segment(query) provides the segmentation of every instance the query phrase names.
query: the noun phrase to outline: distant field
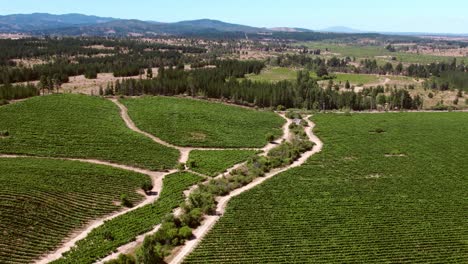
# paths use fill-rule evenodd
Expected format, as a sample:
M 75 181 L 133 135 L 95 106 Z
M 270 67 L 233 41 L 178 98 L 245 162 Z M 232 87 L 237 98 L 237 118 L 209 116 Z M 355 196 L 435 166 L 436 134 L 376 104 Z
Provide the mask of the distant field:
M 375 75 L 361 74 L 356 74 L 340 73 L 336 73 L 336 78 L 332 80 L 336 83 L 340 83 L 345 84 L 347 80 L 348 81 L 353 85 L 367 84 L 372 83 L 378 83 L 380 80 L 379 76 Z
M 253 74 L 249 75 L 247 75 L 247 79 L 254 81 L 276 82 L 280 81 L 289 80 L 296 80 L 297 76 L 297 70 L 289 68 L 279 67 L 275 67 L 273 68 L 269 68 L 263 71 L 258 75 Z M 317 78 L 316 74 L 311 72 L 311 77 L 316 78 Z
M 468 182 L 468 143 L 464 131 L 468 131 L 468 113 L 396 113 L 394 114 L 316 115 L 313 119 L 318 125 L 316 132 L 325 144 L 322 152 L 314 156 L 303 166 L 286 172 L 231 200 L 225 214 L 194 252 L 186 259 L 185 263 L 243 263 L 270 262 L 297 263 L 466 263 L 468 256 L 467 190 Z
M 80 95 L 63 94 L 59 95 L 44 96 L 32 98 L 22 102 L 0 107 L 0 131 L 9 131 L 9 136 L 5 138 L 0 138 L 0 154 L 18 154 L 53 157 L 64 157 L 98 159 L 157 170 L 163 168 L 170 168 L 175 165 L 179 155 L 176 150 L 159 145 L 146 137 L 128 129 L 120 117 L 118 107 L 108 100 L 96 97 Z
M 204 151 L 194 150 L 196 151 L 191 151 L 188 163 L 191 170 L 209 176 L 216 176 L 222 173 L 227 169 L 237 164 L 242 162 L 255 155 L 256 151 L 244 150 L 216 150 L 212 151 L 210 150 Z
M 0 263 L 30 263 L 41 255 L 53 249 L 75 229 L 79 228 L 86 222 L 117 210 L 121 207 L 113 203 L 120 202 L 120 194 L 126 194 L 134 204 L 144 198 L 135 191 L 145 182 L 151 182 L 148 176 L 107 167 L 71 161 L 64 161 L 30 158 L 5 159 L 0 158 L 0 225 L 3 231 L 0 241 Z
M 311 49 L 321 49 L 324 53 L 328 47 L 329 52 L 343 56 L 356 57 L 357 59 L 366 58 L 376 58 L 379 56 L 392 56 L 396 57 L 398 61 L 406 63 L 425 63 L 440 62 L 444 61 L 448 62 L 452 60 L 454 57 L 442 56 L 438 56 L 423 54 L 416 54 L 401 52 L 391 52 L 386 49 L 382 46 L 368 46 L 336 44 L 332 43 L 320 42 L 304 42 L 297 45 L 304 45 Z M 468 63 L 468 60 L 461 58 L 457 58 L 458 61 L 464 60 Z
M 173 209 L 178 207 L 185 199 L 183 192 L 199 182 L 204 178 L 193 174 L 184 172 L 180 172 L 165 176 L 163 183 L 163 189 L 157 201 L 153 204 L 142 207 L 113 219 L 107 222 L 103 225 L 95 229 L 84 239 L 78 242 L 76 247 L 72 250 L 66 253 L 65 257 L 51 263 L 88 264 L 94 263 L 100 258 L 107 256 L 120 246 L 129 243 L 133 241 L 135 237 L 151 230 L 159 223 L 163 217 L 171 213 Z M 105 235 L 113 237 L 108 240 Z
M 262 147 L 267 143 L 266 136 L 270 132 L 279 137 L 284 120 L 273 112 L 249 110 L 239 107 L 197 100 L 165 97 L 144 97 L 135 99 L 123 99 L 122 101 L 128 108 L 129 114 L 139 128 L 148 132 L 168 142 L 181 146 L 214 147 L 234 148 L 239 147 Z

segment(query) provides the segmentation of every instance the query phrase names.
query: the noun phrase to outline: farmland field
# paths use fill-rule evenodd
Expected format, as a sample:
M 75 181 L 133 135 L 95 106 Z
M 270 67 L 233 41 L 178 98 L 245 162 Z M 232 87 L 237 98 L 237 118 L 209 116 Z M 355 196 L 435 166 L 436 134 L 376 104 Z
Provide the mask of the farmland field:
M 363 85 L 371 83 L 378 83 L 380 79 L 379 80 L 379 76 L 375 75 L 363 74 L 352 74 L 340 73 L 336 73 L 336 78 L 332 80 L 336 83 L 340 83 L 340 82 L 344 84 L 347 80 L 348 81 L 353 85 L 359 85 L 363 84 Z
M 387 56 L 392 56 L 396 57 L 398 61 L 405 63 L 420 63 L 443 62 L 449 62 L 455 57 L 443 56 L 439 56 L 424 54 L 417 54 L 401 52 L 391 52 L 386 50 L 384 46 L 348 45 L 332 43 L 320 42 L 306 42 L 302 43 L 298 43 L 297 45 L 304 45 L 311 49 L 320 49 L 324 51 L 328 49 L 331 54 L 338 56 L 347 57 L 345 56 L 354 57 L 357 59 L 372 58 L 377 58 Z M 464 61 L 467 59 L 461 58 L 457 59 Z
M 135 203 L 144 198 L 135 191 L 145 182 L 151 182 L 148 176 L 103 166 L 95 165 L 73 161 L 64 161 L 30 158 L 0 158 L 0 222 L 3 232 L 0 238 L 0 263 L 7 263 L 11 262 L 22 263 L 30 262 L 58 245 L 73 230 L 80 227 L 86 222 L 117 210 L 122 207 L 114 203 L 119 201 L 120 195 L 126 194 L 131 202 Z
M 155 225 L 159 224 L 162 218 L 170 213 L 184 201 L 183 191 L 202 180 L 202 177 L 186 172 L 180 172 L 165 176 L 163 183 L 163 189 L 158 199 L 153 204 L 142 207 L 106 222 L 105 224 L 93 230 L 85 239 L 78 242 L 77 247 L 66 253 L 65 257 L 51 263 L 93 263 L 98 259 L 106 256 L 111 253 L 120 246 L 130 242 L 137 236 L 153 229 Z
M 301 263 L 466 263 L 468 252 L 467 196 L 468 182 L 468 143 L 464 131 L 468 131 L 468 113 L 396 113 L 392 114 L 317 115 L 313 118 L 317 125 L 316 133 L 324 142 L 323 152 L 313 156 L 305 165 L 281 174 L 254 189 L 231 200 L 225 214 L 192 254 L 186 259 L 186 263 L 233 263 L 276 262 Z
M 281 67 L 272 67 L 274 68 L 269 68 L 263 71 L 259 74 L 258 75 L 252 74 L 246 76 L 247 79 L 254 81 L 272 82 L 276 82 L 286 80 L 295 80 L 297 77 L 297 70 L 289 68 Z M 316 74 L 314 72 L 310 72 L 311 77 L 316 78 L 317 78 Z
M 129 165 L 157 170 L 163 168 L 172 168 L 176 163 L 179 154 L 176 150 L 160 145 L 143 136 L 128 129 L 120 117 L 118 108 L 111 102 L 102 98 L 80 95 L 63 94 L 32 98 L 23 102 L 0 107 L 0 131 L 8 131 L 10 136 L 0 139 L 0 154 L 16 154 L 40 156 L 99 159 Z
M 242 162 L 255 155 L 256 151 L 246 150 L 195 150 L 191 151 L 188 163 L 189 168 L 194 171 L 209 176 L 216 176 L 222 173 L 227 169 L 237 164 Z
M 257 111 L 215 103 L 188 99 L 164 97 L 144 97 L 136 99 L 123 99 L 122 102 L 127 106 L 129 114 L 139 128 L 152 134 L 167 142 L 180 146 L 213 147 L 233 148 L 242 147 L 262 147 L 267 143 L 265 135 L 272 133 L 276 136 L 280 136 L 284 120 L 273 112 Z

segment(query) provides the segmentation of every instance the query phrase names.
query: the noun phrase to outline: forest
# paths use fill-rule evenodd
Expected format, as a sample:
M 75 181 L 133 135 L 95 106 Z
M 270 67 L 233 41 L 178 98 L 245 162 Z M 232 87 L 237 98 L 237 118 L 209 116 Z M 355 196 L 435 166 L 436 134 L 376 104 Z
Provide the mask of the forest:
M 377 104 L 388 104 L 389 109 L 419 109 L 422 105 L 422 100 L 417 96 L 413 98 L 406 90 L 391 90 L 389 96 L 385 96 L 383 87 L 365 89 L 361 92 L 355 92 L 351 91 L 341 92 L 331 88 L 323 89 L 319 87 L 316 80 L 310 77 L 307 71 L 299 73 L 296 81 L 282 81 L 277 83 L 255 82 L 248 80 L 238 80 L 246 74 L 258 74 L 264 66 L 256 61 L 222 61 L 217 63 L 218 67 L 210 69 L 200 69 L 189 71 L 171 68 L 160 68 L 157 77 L 152 79 L 128 79 L 121 82 L 119 81 L 101 90 L 101 95 L 124 95 L 128 96 L 145 95 L 166 95 L 170 96 L 183 94 L 195 97 L 203 97 L 227 100 L 237 104 L 248 105 L 260 107 L 270 107 L 303 108 L 317 110 L 334 110 L 339 109 L 364 110 L 377 109 Z

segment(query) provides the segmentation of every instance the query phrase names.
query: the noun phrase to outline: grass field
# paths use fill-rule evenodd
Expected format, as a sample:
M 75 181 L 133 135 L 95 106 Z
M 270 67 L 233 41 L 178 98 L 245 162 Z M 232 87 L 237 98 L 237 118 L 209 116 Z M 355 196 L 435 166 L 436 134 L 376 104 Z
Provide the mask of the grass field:
M 378 83 L 380 80 L 379 76 L 374 75 L 362 74 L 356 74 L 340 73 L 336 73 L 336 78 L 332 80 L 336 83 L 340 83 L 345 84 L 347 80 L 348 81 L 349 81 L 351 85 L 365 85 L 371 83 Z
M 416 54 L 401 52 L 391 52 L 387 50 L 384 46 L 375 46 L 353 45 L 348 45 L 331 43 L 321 42 L 304 42 L 297 45 L 304 45 L 311 49 L 320 49 L 324 51 L 328 48 L 329 52 L 336 54 L 340 54 L 336 56 L 351 57 L 356 57 L 357 59 L 372 58 L 377 58 L 380 56 L 392 56 L 396 57 L 399 62 L 408 63 L 421 63 L 444 62 L 442 61 L 448 62 L 452 61 L 453 57 L 443 56 L 439 56 L 423 54 Z M 457 58 L 458 61 L 464 60 L 468 62 L 466 59 L 461 58 Z
M 191 151 L 188 163 L 189 168 L 196 172 L 209 176 L 216 176 L 222 173 L 227 169 L 237 164 L 242 162 L 255 155 L 257 151 L 243 150 L 208 150 L 204 151 L 198 150 L 194 150 L 196 151 Z
M 254 81 L 272 82 L 276 82 L 286 80 L 296 80 L 297 78 L 297 70 L 289 68 L 279 67 L 272 67 L 274 68 L 269 68 L 263 71 L 258 75 L 252 74 L 246 76 L 247 79 Z M 310 74 L 312 78 L 317 78 L 317 75 L 313 72 L 310 73 Z
M 0 159 L 0 225 L 3 231 L 0 241 L 0 263 L 30 263 L 41 255 L 54 248 L 75 229 L 80 227 L 86 222 L 117 210 L 121 207 L 113 203 L 120 202 L 120 194 L 126 194 L 131 202 L 135 203 L 144 198 L 135 191 L 145 182 L 151 182 L 148 176 L 107 167 L 71 161 L 64 161 L 30 158 Z
M 173 144 L 182 146 L 213 147 L 233 148 L 240 147 L 262 147 L 267 143 L 266 136 L 270 132 L 279 137 L 284 120 L 273 112 L 258 111 L 216 103 L 188 99 L 164 97 L 144 97 L 136 99 L 123 99 L 122 101 L 128 108 L 129 114 L 139 128 Z
M 465 263 L 468 258 L 467 190 L 468 186 L 468 143 L 464 131 L 468 131 L 468 113 L 396 113 L 395 114 L 320 115 L 314 117 L 317 126 L 316 132 L 325 144 L 322 152 L 313 156 L 305 165 L 275 177 L 249 192 L 244 193 L 231 201 L 224 215 L 185 263 L 245 263 L 268 262 L 304 263 Z
M 76 247 L 65 254 L 65 257 L 51 263 L 78 263 L 82 264 L 89 263 L 94 263 L 100 258 L 107 256 L 120 246 L 131 242 L 137 236 L 153 229 L 155 225 L 159 224 L 162 218 L 171 213 L 173 209 L 178 207 L 184 200 L 183 191 L 204 179 L 202 177 L 186 172 L 182 172 L 169 175 L 165 177 L 163 182 L 164 186 L 159 198 L 154 204 L 142 207 L 113 219 L 107 222 L 103 225 L 95 229 L 84 239 L 78 242 Z
M 179 155 L 176 150 L 159 145 L 146 137 L 128 129 L 119 115 L 119 108 L 108 100 L 96 97 L 80 95 L 63 94 L 31 98 L 23 102 L 0 107 L 0 131 L 9 131 L 9 137 L 0 138 L 0 154 L 17 154 L 42 156 L 98 159 L 157 170 L 163 168 L 172 168 L 176 163 Z

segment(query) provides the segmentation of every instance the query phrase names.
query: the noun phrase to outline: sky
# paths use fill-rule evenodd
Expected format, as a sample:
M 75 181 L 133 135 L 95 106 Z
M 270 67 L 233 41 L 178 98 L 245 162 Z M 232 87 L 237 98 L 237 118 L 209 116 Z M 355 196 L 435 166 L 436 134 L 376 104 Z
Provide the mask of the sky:
M 151 20 L 162 22 L 172 22 L 205 18 L 221 20 L 227 22 L 260 27 L 296 27 L 312 29 L 321 29 L 337 26 L 344 26 L 367 31 L 392 32 L 463 33 L 468 33 L 468 0 L 446 0 L 442 1 L 426 0 L 393 0 L 389 1 L 369 0 L 232 0 L 135 0 L 131 1 L 125 0 L 0 0 L 0 15 L 37 12 L 58 14 L 75 13 L 129 19 Z

